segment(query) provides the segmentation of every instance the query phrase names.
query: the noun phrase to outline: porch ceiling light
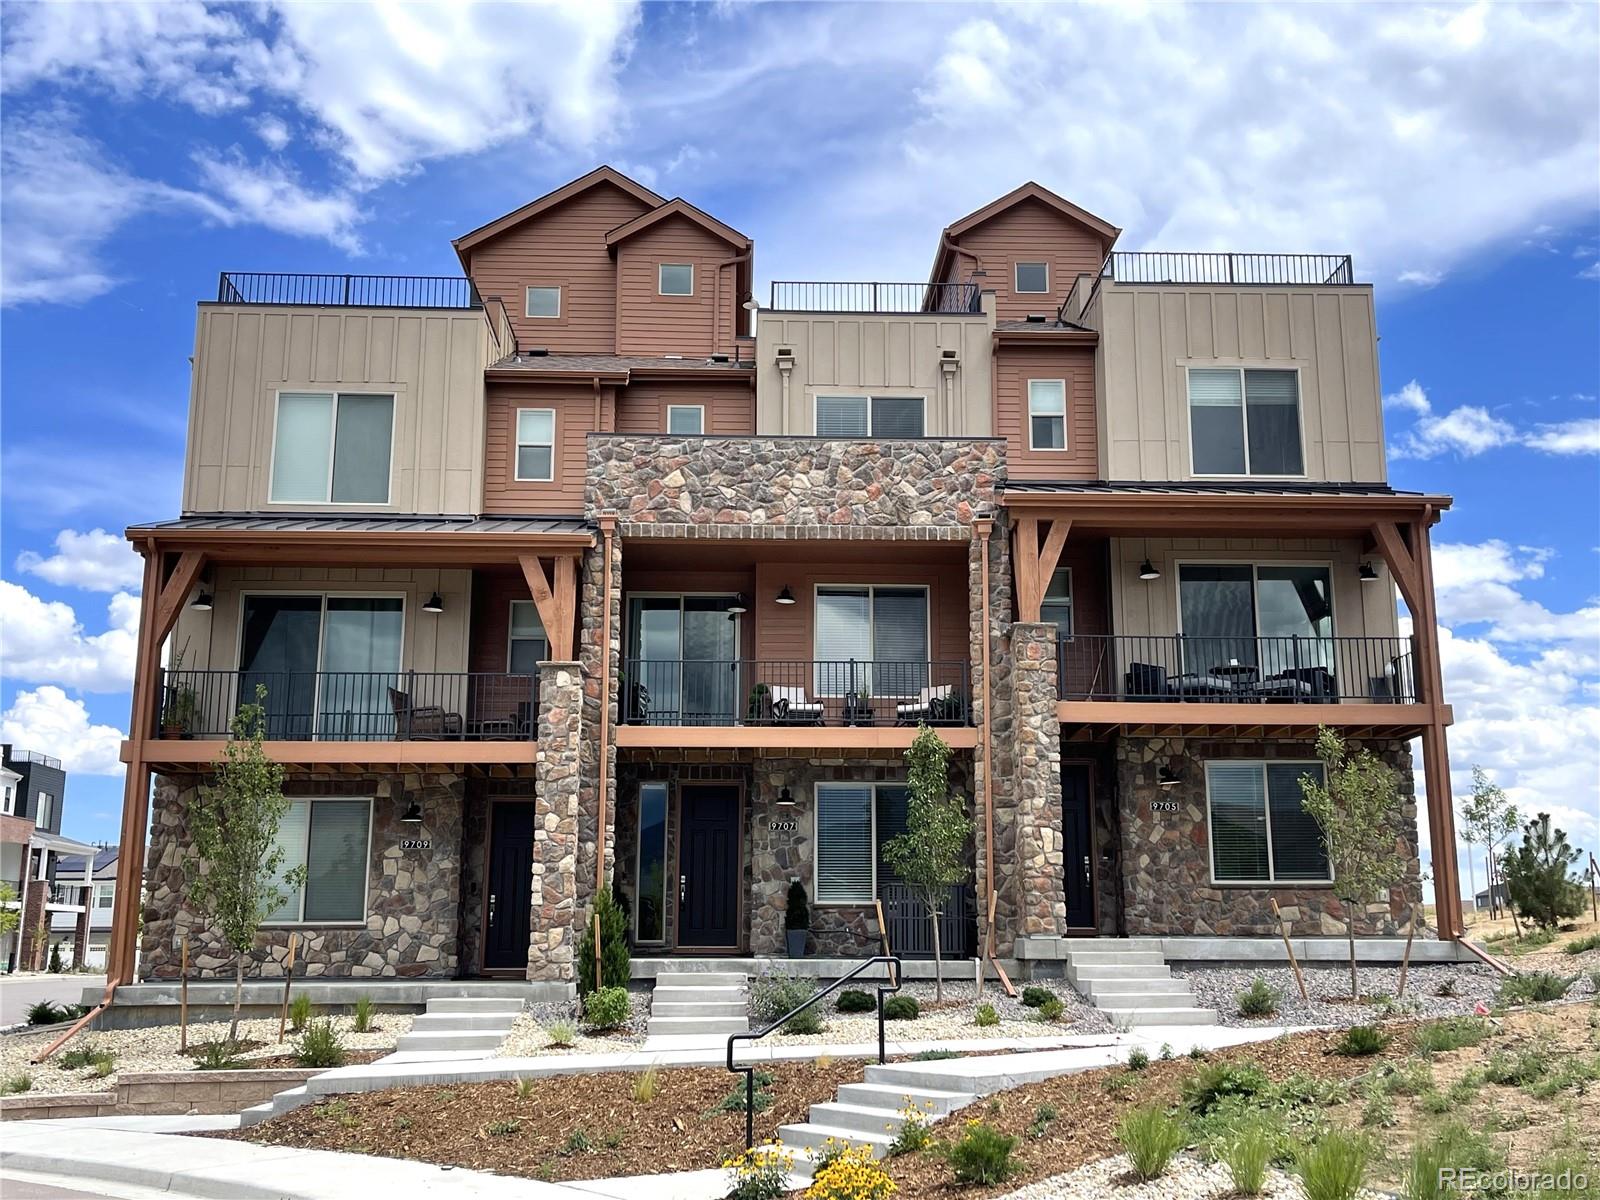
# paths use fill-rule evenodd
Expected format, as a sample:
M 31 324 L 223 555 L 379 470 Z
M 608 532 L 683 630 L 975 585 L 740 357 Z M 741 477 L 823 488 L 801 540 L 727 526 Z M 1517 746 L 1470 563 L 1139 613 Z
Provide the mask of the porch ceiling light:
M 1150 559 L 1146 558 L 1141 564 L 1138 577 L 1144 581 L 1150 581 L 1160 578 L 1160 572 L 1153 564 Z
M 796 802 L 789 787 L 785 786 L 781 790 L 776 802 L 778 808 L 791 808 L 796 807 Z
M 434 591 L 422 606 L 422 611 L 433 614 L 439 614 L 443 612 L 444 606 L 440 592 Z
M 197 592 L 189 607 L 196 611 L 211 611 L 213 607 L 213 594 L 203 587 Z
M 404 812 L 400 818 L 400 822 L 406 824 L 421 824 L 423 817 L 420 805 L 413 797 L 409 802 Z
M 1365 561 L 1361 563 L 1359 570 L 1359 578 L 1361 582 L 1366 583 L 1374 582 L 1378 580 L 1378 574 L 1373 564 L 1369 561 Z
M 796 599 L 788 585 L 784 585 L 776 597 L 775 602 L 781 605 L 795 605 Z
M 736 614 L 745 614 L 748 610 L 743 593 L 738 593 L 733 598 L 726 611 L 731 615 Z
M 1157 775 L 1157 782 L 1159 787 L 1168 788 L 1181 783 L 1181 777 L 1166 764 L 1159 768 Z

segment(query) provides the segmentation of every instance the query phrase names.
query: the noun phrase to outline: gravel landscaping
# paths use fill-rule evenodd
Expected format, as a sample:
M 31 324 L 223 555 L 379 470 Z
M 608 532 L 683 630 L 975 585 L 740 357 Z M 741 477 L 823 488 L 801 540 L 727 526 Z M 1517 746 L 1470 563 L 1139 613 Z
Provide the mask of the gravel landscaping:
M 643 1045 L 649 1013 L 649 991 L 629 989 L 630 1016 L 626 1026 L 602 1034 L 588 1029 L 579 1018 L 579 1003 L 575 1000 L 530 1004 L 518 1018 L 496 1054 L 501 1057 L 535 1057 L 548 1054 L 559 1055 L 603 1053 L 631 1050 Z M 571 1047 L 556 1047 L 551 1044 L 547 1029 L 555 1022 L 568 1022 L 578 1031 Z
M 1008 1194 L 1000 1200 L 1104 1200 L 1107 1196 L 1125 1200 L 1229 1200 L 1236 1196 L 1228 1168 L 1219 1162 L 1206 1163 L 1186 1155 L 1174 1158 L 1164 1176 L 1142 1183 L 1133 1174 L 1127 1155 L 1118 1155 L 1085 1165 L 1075 1170 L 1040 1181 Z M 1302 1200 L 1303 1194 L 1297 1182 L 1281 1171 L 1270 1169 L 1261 1196 L 1265 1200 Z M 1375 1195 L 1364 1190 L 1363 1196 Z
M 189 1056 L 178 1052 L 179 1032 L 177 1025 L 83 1032 L 43 1064 L 32 1064 L 29 1059 L 60 1035 L 60 1031 L 9 1035 L 0 1040 L 0 1079 L 9 1080 L 25 1075 L 33 1082 L 28 1092 L 46 1094 L 103 1092 L 114 1086 L 120 1072 L 182 1071 L 195 1069 L 193 1051 L 207 1043 L 227 1038 L 228 1022 L 191 1022 L 188 1029 Z M 344 1048 L 354 1056 L 369 1057 L 392 1051 L 397 1039 L 411 1028 L 412 1015 L 386 1012 L 376 1015 L 375 1028 L 366 1033 L 355 1033 L 350 1015 L 331 1017 Z M 278 1021 L 275 1017 L 240 1021 L 240 1040 L 262 1044 L 237 1055 L 247 1066 L 294 1065 L 275 1061 L 293 1055 L 297 1035 L 287 1030 L 285 1042 L 277 1042 Z M 110 1051 L 116 1056 L 112 1073 L 103 1077 L 90 1068 L 62 1069 L 62 1055 L 73 1050 Z
M 1302 1000 L 1292 969 L 1286 965 L 1253 967 L 1173 967 L 1173 975 L 1187 981 L 1201 1006 L 1216 1009 L 1221 1024 L 1229 1026 L 1351 1026 L 1390 1016 L 1438 1017 L 1471 1014 L 1478 1003 L 1493 1006 L 1502 976 L 1485 964 L 1414 965 L 1408 973 L 1405 997 L 1398 1001 L 1392 999 L 1398 980 L 1397 966 L 1357 968 L 1364 1003 L 1350 1003 L 1348 966 L 1302 967 L 1311 1001 Z M 1260 1017 L 1244 1017 L 1239 1014 L 1237 995 L 1259 977 L 1281 994 L 1276 1013 Z M 1584 984 L 1580 982 L 1572 994 L 1579 995 Z

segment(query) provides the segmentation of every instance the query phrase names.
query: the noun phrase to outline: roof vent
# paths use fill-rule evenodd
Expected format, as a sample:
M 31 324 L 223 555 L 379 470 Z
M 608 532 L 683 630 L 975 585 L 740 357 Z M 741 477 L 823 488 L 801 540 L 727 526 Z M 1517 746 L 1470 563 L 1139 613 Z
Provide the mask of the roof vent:
M 776 352 L 776 357 L 781 358 L 794 358 L 794 352 L 792 347 L 779 347 Z
M 955 360 L 958 356 L 958 352 L 954 349 L 943 349 L 941 352 L 941 358 L 947 360 Z
M 545 357 L 549 355 L 549 351 L 547 347 L 530 347 L 524 352 L 527 357 Z
M 681 360 L 684 356 L 680 353 L 669 353 L 663 355 L 663 358 L 670 360 Z
M 1045 323 L 1048 315 L 1040 313 L 1028 313 L 1025 318 L 1028 323 Z
M 727 353 L 715 352 L 709 356 L 709 361 L 716 363 L 726 363 L 730 361 L 730 357 Z

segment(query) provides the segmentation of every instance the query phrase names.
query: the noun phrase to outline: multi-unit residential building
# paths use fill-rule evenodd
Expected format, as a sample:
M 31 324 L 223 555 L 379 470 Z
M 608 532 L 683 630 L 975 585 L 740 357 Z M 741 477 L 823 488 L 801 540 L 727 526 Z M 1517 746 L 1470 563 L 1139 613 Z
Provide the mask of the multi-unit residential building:
M 67 776 L 60 759 L 35 751 L 15 751 L 10 743 L 0 745 L 0 877 L 17 895 L 4 903 L 18 913 L 17 930 L 0 935 L 0 967 L 7 971 L 42 970 L 49 964 L 51 944 L 64 940 L 65 965 L 83 963 L 87 945 L 88 911 L 79 890 L 86 881 L 82 868 L 75 875 L 67 866 L 71 856 L 93 851 L 93 847 L 61 835 Z
M 906 821 L 904 753 L 923 723 L 942 736 L 975 820 L 971 878 L 945 906 L 946 953 L 1047 960 L 1069 936 L 1278 934 L 1272 900 L 1295 935 L 1343 932 L 1343 909 L 1299 788 L 1320 725 L 1379 751 L 1406 783 L 1392 820 L 1407 879 L 1358 918 L 1363 934 L 1402 932 L 1422 905 L 1410 744 L 1421 739 L 1442 937 L 1460 933 L 1429 537 L 1449 498 L 1396 491 L 1387 482 L 1372 292 L 1344 256 L 1120 253 L 1115 225 L 1030 182 L 939 231 L 926 281 L 756 284 L 752 237 L 605 166 L 454 240 L 461 278 L 223 274 L 217 297 L 198 306 L 182 514 L 127 531 L 146 562 L 119 898 L 150 864 L 138 963 L 145 979 L 175 975 L 182 933 L 202 974 L 232 962 L 185 906 L 186 811 L 242 704 L 265 689 L 266 750 L 288 768 L 282 847 L 309 875 L 269 922 L 266 973 L 279 969 L 291 931 L 311 976 L 572 979 L 575 942 L 597 886 L 622 898 L 636 957 L 782 954 L 789 884 L 807 888 L 813 954 L 852 958 L 879 947 L 878 904 L 896 952 L 927 953 L 926 919 L 878 852 Z M 109 952 L 112 978 L 132 979 L 136 936 L 121 919 Z M 148 859 L 141 835 L 154 778 Z
M 98 845 L 91 856 L 77 855 L 63 856 L 57 864 L 62 899 L 73 904 L 73 910 L 52 913 L 50 938 L 52 945 L 61 943 L 63 961 L 79 967 L 104 968 L 113 920 L 119 850 L 114 846 Z

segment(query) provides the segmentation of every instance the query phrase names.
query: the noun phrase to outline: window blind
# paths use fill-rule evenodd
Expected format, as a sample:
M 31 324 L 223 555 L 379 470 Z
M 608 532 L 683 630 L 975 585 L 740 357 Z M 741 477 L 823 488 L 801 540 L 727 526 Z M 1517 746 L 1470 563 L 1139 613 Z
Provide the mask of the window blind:
M 311 805 L 304 912 L 305 921 L 353 921 L 365 918 L 367 850 L 370 803 L 363 800 L 320 800 Z
M 928 612 L 927 595 L 921 588 L 879 588 L 872 590 L 873 613 L 872 630 L 873 688 L 876 695 L 902 697 L 913 696 L 927 684 L 928 656 Z
M 871 903 L 874 898 L 874 850 L 872 832 L 872 790 L 869 786 L 849 784 L 819 784 L 816 790 L 816 900 L 824 904 Z
M 1207 767 L 1207 777 L 1214 878 L 1219 881 L 1266 881 L 1269 877 L 1264 783 L 1260 763 L 1209 763 Z
M 923 400 L 918 397 L 873 397 L 872 402 L 871 433 L 874 438 L 920 438 L 924 436 L 925 428 Z
M 1197 369 L 1189 369 L 1188 375 L 1193 471 L 1202 474 L 1243 474 L 1246 470 L 1243 417 L 1243 398 L 1240 372 L 1232 369 Z
M 840 696 L 866 680 L 872 656 L 871 609 L 870 591 L 864 588 L 826 588 L 818 590 L 817 599 L 815 642 L 817 695 Z M 849 664 L 853 660 L 859 664 L 853 679 Z
M 339 395 L 337 407 L 331 498 L 335 503 L 388 503 L 392 445 L 393 397 L 374 395 Z
M 866 397 L 828 396 L 817 396 L 816 401 L 816 435 L 820 437 L 846 438 L 851 437 L 865 437 L 868 433 L 868 403 Z
M 516 474 L 519 480 L 549 480 L 553 478 L 554 411 L 546 409 L 519 410 L 517 418 L 517 451 Z
M 877 785 L 876 790 L 876 824 L 875 833 L 878 857 L 878 885 L 902 881 L 882 862 L 881 853 L 884 844 L 907 831 L 909 792 L 906 787 L 898 785 Z
M 333 397 L 328 395 L 281 393 L 278 398 L 277 421 L 272 472 L 271 497 L 274 502 L 322 502 L 328 498 L 328 482 L 333 441 L 332 418 Z
M 1297 372 L 1284 370 L 1245 370 L 1243 374 L 1247 413 L 1249 470 L 1251 474 L 1299 475 L 1303 470 L 1300 430 Z
M 1282 881 L 1322 881 L 1330 878 L 1330 869 L 1322 833 L 1316 821 L 1304 808 L 1301 778 L 1308 774 L 1320 780 L 1324 777 L 1321 764 L 1303 763 L 1283 763 L 1266 765 L 1267 796 L 1270 808 L 1273 873 L 1275 879 Z
M 265 917 L 270 922 L 292 922 L 300 920 L 301 902 L 301 889 L 288 887 L 285 877 L 290 870 L 304 864 L 310 815 L 308 800 L 293 800 L 280 821 L 275 835 L 274 844 L 281 854 L 279 868 L 274 878 L 280 892 L 286 896 L 283 902 Z

